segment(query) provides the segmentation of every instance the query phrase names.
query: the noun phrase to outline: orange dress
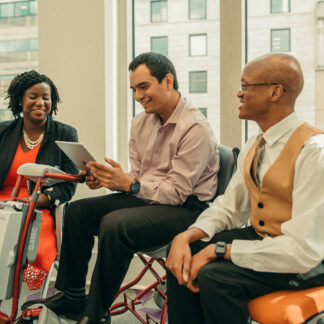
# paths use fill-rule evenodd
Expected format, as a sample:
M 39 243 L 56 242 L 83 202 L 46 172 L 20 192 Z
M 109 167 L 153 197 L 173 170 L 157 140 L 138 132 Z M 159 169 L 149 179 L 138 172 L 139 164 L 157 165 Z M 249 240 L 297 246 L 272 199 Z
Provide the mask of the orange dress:
M 55 225 L 53 217 L 48 209 L 42 209 L 42 220 L 39 245 L 36 258 L 34 262 L 28 265 L 27 269 L 24 272 L 24 278 L 30 290 L 34 290 L 40 288 L 57 254 Z M 3 183 L 3 187 L 0 191 L 0 199 L 7 199 L 11 197 L 11 194 L 17 179 L 17 168 L 24 163 L 35 163 L 36 159 L 41 143 L 40 143 L 33 149 L 27 152 L 23 151 L 19 142 L 13 161 L 9 171 Z M 25 178 L 21 187 L 19 197 L 27 197 L 29 196 L 27 188 L 27 179 Z

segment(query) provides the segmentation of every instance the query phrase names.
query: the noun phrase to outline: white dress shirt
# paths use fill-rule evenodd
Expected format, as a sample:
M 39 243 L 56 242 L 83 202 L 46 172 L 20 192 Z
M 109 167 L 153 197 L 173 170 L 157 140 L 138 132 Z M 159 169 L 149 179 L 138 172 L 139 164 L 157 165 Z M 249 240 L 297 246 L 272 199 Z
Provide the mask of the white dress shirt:
M 232 262 L 239 266 L 265 272 L 290 273 L 305 273 L 324 259 L 324 142 L 324 135 L 320 134 L 312 137 L 305 143 L 296 161 L 293 191 L 292 196 L 292 218 L 281 225 L 282 235 L 272 238 L 268 236 L 261 240 L 236 240 L 232 242 L 231 254 Z M 241 227 L 249 220 L 250 204 L 248 191 L 244 181 L 244 163 L 246 154 L 255 141 L 256 137 L 252 137 L 246 144 L 239 156 L 237 171 L 233 176 L 224 195 L 217 198 L 209 209 L 204 211 L 191 227 L 197 227 L 208 235 L 202 240 L 209 241 L 215 233 Z M 263 154 L 258 173 L 261 182 L 266 172 L 276 159 L 292 133 L 302 122 L 293 113 L 266 131 L 263 136 L 266 141 Z

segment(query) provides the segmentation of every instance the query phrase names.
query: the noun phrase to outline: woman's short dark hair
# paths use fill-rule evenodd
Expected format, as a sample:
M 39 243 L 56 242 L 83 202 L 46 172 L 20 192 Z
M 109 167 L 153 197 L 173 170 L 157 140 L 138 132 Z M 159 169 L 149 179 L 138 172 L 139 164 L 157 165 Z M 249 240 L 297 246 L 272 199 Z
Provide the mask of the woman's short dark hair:
M 133 71 L 141 64 L 145 64 L 150 71 L 151 75 L 157 78 L 158 82 L 161 83 L 165 76 L 170 72 L 173 76 L 173 88 L 178 91 L 178 82 L 174 65 L 168 58 L 161 54 L 152 52 L 148 52 L 139 55 L 133 59 L 129 66 L 129 71 Z
M 53 112 L 56 114 L 58 109 L 57 108 L 57 104 L 61 101 L 59 96 L 58 91 L 55 85 L 50 78 L 45 75 L 41 74 L 34 70 L 32 70 L 20 74 L 15 77 L 11 82 L 9 86 L 7 91 L 7 95 L 6 99 L 9 99 L 8 109 L 10 109 L 16 119 L 20 117 L 22 112 L 22 99 L 25 91 L 34 85 L 42 82 L 46 83 L 50 86 L 51 90 L 51 96 L 52 106 L 49 115 L 52 116 Z

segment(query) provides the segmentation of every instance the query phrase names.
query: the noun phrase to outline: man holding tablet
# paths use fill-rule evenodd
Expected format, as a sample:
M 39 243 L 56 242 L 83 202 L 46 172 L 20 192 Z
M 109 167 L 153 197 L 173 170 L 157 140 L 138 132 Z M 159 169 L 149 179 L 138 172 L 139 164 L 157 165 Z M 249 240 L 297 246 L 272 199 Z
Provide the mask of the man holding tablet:
M 84 199 L 71 203 L 67 208 L 64 219 L 64 233 L 56 287 L 60 292 L 44 302 L 46 306 L 57 313 L 76 320 L 80 323 L 110 323 L 110 316 L 108 310 L 122 282 L 134 253 L 167 244 L 176 235 L 192 224 L 214 196 L 217 188 L 217 172 L 219 168 L 219 161 L 216 142 L 209 124 L 200 111 L 179 94 L 176 73 L 172 62 L 161 54 L 151 53 L 144 53 L 135 58 L 129 66 L 130 76 L 130 85 L 136 99 L 143 107 L 145 111 L 137 115 L 132 122 L 129 145 L 131 172 L 125 173 L 117 162 L 106 158 L 107 165 L 94 161 L 87 164 L 91 174 L 86 175 L 86 183 L 92 190 L 103 186 L 119 192 L 108 195 Z M 90 286 L 89 297 L 85 293 L 86 276 L 94 242 L 94 236 L 98 236 L 98 255 Z

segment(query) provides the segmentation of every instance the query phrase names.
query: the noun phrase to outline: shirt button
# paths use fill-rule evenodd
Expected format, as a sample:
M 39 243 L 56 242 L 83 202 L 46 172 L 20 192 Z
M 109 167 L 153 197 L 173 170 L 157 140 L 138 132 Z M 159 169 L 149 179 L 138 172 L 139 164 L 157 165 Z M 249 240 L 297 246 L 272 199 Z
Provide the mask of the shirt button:
M 256 205 L 260 208 L 263 208 L 264 206 L 265 205 L 261 202 L 260 202 Z
M 259 223 L 260 226 L 264 226 L 265 224 L 263 220 L 260 220 Z

